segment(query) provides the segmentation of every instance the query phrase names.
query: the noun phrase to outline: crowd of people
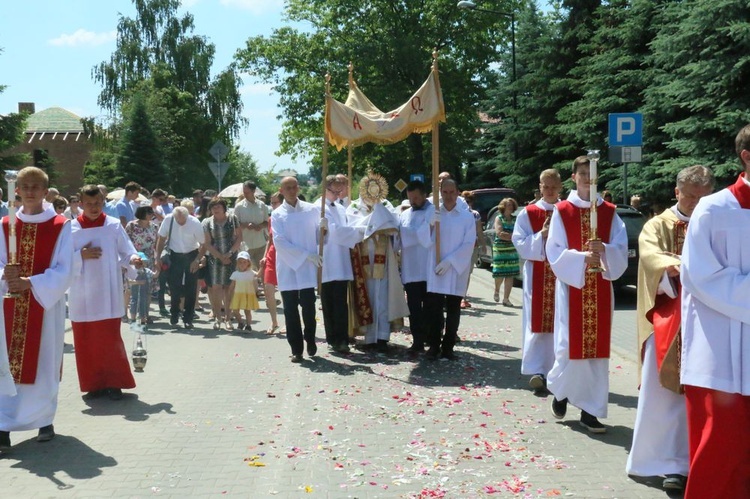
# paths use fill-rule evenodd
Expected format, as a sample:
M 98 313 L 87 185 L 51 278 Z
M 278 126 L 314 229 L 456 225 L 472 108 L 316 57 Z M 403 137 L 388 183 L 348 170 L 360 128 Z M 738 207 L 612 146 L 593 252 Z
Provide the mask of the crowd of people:
M 144 196 L 142 187 L 131 181 L 112 202 L 105 186 L 87 185 L 66 201 L 53 191 L 43 170 L 29 166 L 18 173 L 16 192 L 19 208 L 3 218 L 0 239 L 1 290 L 9 293 L 1 310 L 7 348 L 0 348 L 0 451 L 11 449 L 10 431 L 38 429 L 38 442 L 52 440 L 62 357 L 66 306 L 72 325 L 79 384 L 86 397 L 122 398 L 122 390 L 136 387 L 119 329 L 124 320 L 149 325 L 152 299 L 171 326 L 189 328 L 206 312 L 214 330 L 250 331 L 262 295 L 272 320 L 266 334 L 280 334 L 275 291 L 280 291 L 291 363 L 316 355 L 316 299 L 320 297 L 326 343 L 333 354 L 347 355 L 358 337 L 361 348 L 387 355 L 392 330 L 408 318 L 412 342 L 406 353 L 412 358 L 457 360 L 461 310 L 468 307 L 467 288 L 482 232 L 478 213 L 471 208 L 472 198 L 445 172 L 431 201 L 424 183 L 412 180 L 406 187 L 407 200 L 397 210 L 386 200 L 387 184 L 379 175 L 369 174 L 359 184 L 359 199 L 349 199 L 349 180 L 341 174 L 323 178 L 323 195 L 312 203 L 301 198 L 296 177 L 285 177 L 266 205 L 253 181 L 244 182 L 242 196 L 232 204 L 212 192 L 195 191 L 191 199 L 177 200 L 159 188 Z M 736 148 L 743 170 L 736 183 L 714 194 L 714 174 L 701 164 L 681 170 L 676 177 L 675 204 L 647 221 L 639 240 L 638 314 L 640 393 L 627 473 L 636 476 L 662 476 L 664 489 L 686 489 L 686 497 L 750 497 L 750 438 L 745 428 L 750 421 L 749 316 L 750 208 L 750 124 L 736 136 Z M 510 307 L 510 290 L 523 258 L 523 344 L 521 370 L 536 393 L 550 394 L 552 416 L 565 419 L 570 405 L 580 408 L 580 425 L 592 434 L 605 434 L 609 391 L 610 340 L 615 297 L 612 284 L 628 267 L 627 234 L 615 206 L 591 188 L 591 161 L 585 155 L 574 159 L 571 178 L 576 187 L 561 201 L 562 176 L 553 168 L 540 173 L 538 198 L 519 212 L 515 198 L 502 199 L 494 225 L 492 275 L 495 281 L 494 301 Z M 198 304 L 203 292 L 209 296 L 208 311 Z

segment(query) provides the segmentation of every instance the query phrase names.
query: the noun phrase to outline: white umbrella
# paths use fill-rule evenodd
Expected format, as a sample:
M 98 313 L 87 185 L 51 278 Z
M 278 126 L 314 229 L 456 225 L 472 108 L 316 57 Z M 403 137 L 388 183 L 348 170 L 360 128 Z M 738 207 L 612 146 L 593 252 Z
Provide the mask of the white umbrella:
M 223 189 L 218 195 L 219 197 L 226 198 L 236 198 L 242 194 L 243 194 L 243 182 L 240 183 L 232 184 Z M 255 194 L 256 197 L 265 197 L 265 193 L 261 189 L 256 187 Z
M 106 198 L 110 200 L 114 200 L 118 201 L 124 197 L 125 193 L 125 188 L 119 188 L 112 191 L 107 194 Z M 139 203 L 148 202 L 149 200 L 144 195 L 139 193 L 137 200 Z

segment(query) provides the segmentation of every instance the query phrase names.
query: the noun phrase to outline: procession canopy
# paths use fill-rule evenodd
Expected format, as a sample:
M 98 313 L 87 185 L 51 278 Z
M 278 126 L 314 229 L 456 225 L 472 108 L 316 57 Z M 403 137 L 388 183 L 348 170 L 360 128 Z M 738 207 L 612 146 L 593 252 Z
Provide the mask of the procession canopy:
M 445 110 L 437 70 L 434 66 L 427 79 L 408 101 L 396 109 L 388 112 L 382 112 L 366 97 L 350 77 L 347 102 L 342 103 L 332 98 L 330 94 L 326 94 L 326 109 L 325 124 L 326 134 L 330 143 L 340 150 L 348 146 L 357 146 L 370 142 L 381 144 L 392 144 L 400 141 L 413 133 L 428 133 L 440 122 L 445 122 Z

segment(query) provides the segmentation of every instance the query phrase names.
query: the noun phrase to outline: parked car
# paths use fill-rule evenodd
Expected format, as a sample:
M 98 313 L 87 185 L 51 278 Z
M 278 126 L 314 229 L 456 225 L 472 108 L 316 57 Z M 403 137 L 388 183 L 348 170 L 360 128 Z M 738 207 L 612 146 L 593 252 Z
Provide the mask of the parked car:
M 639 256 L 638 247 L 638 238 L 647 218 L 635 208 L 625 205 L 617 205 L 617 215 L 624 221 L 628 238 L 628 265 L 622 276 L 614 284 L 616 288 L 628 285 L 635 285 L 637 281 L 638 261 Z M 499 214 L 497 210 L 491 210 L 484 226 L 484 247 L 480 249 L 476 263 L 476 267 L 489 268 L 492 262 L 492 242 L 494 238 L 494 225 L 495 219 Z M 519 263 L 522 269 L 524 263 L 523 259 L 519 258 Z M 520 275 L 518 280 L 522 280 L 524 276 Z M 521 213 L 519 209 L 514 215 Z
M 479 212 L 482 221 L 484 224 L 487 220 L 489 212 L 498 205 L 501 200 L 507 197 L 511 197 L 517 200 L 516 192 L 512 189 L 508 188 L 486 188 L 482 189 L 477 189 L 470 191 L 474 197 L 473 209 Z

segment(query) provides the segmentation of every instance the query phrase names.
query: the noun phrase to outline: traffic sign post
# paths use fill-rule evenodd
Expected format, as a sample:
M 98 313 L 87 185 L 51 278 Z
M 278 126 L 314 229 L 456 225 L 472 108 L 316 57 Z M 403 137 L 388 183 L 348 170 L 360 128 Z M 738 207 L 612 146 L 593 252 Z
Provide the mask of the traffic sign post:
M 209 153 L 216 159 L 217 163 L 209 162 L 208 165 L 218 182 L 218 191 L 221 192 L 222 188 L 222 180 L 229 165 L 225 163 L 222 163 L 222 159 L 226 156 L 230 149 L 220 141 L 216 141 L 209 150 Z
M 613 163 L 623 163 L 623 203 L 628 205 L 627 178 L 627 163 L 640 163 L 642 159 L 642 145 L 643 115 L 640 113 L 610 113 L 608 122 L 609 134 L 608 140 L 609 146 L 609 161 Z

